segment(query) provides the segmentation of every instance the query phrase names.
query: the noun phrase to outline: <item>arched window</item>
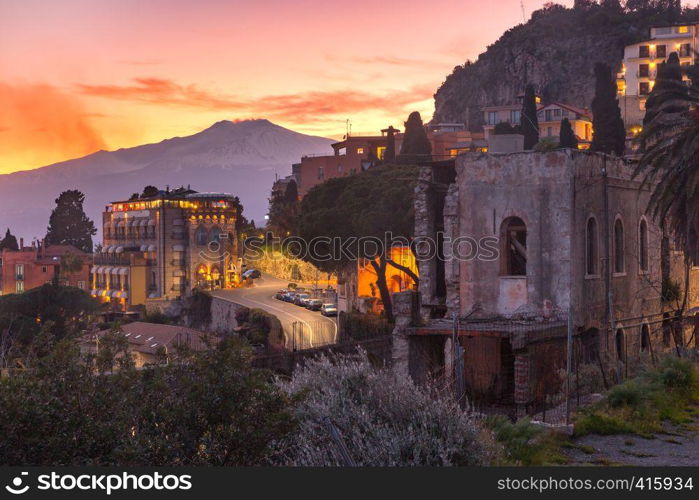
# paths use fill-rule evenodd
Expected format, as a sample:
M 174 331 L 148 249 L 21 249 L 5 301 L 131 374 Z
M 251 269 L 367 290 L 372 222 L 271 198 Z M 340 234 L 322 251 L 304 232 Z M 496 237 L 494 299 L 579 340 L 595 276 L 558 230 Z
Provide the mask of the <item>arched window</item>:
M 599 260 L 598 255 L 598 236 L 597 223 L 595 217 L 590 217 L 587 222 L 586 231 L 586 271 L 587 275 L 598 275 L 598 264 Z
M 621 219 L 616 219 L 614 226 L 614 273 L 623 273 L 625 268 L 624 255 L 624 231 Z
M 641 352 L 648 352 L 650 349 L 650 333 L 648 325 L 644 324 L 641 328 Z
M 639 260 L 640 270 L 644 272 L 648 271 L 649 267 L 648 254 L 648 228 L 647 223 L 645 219 L 641 219 L 639 230 Z
M 622 329 L 618 329 L 616 333 L 616 339 L 615 339 L 617 359 L 620 361 L 624 361 L 624 333 Z
M 690 252 L 690 256 L 694 266 L 699 266 L 699 238 L 696 230 L 694 227 L 690 227 L 688 235 L 688 244 Z
M 501 239 L 504 247 L 501 256 L 501 274 L 511 276 L 526 276 L 527 272 L 526 266 L 527 262 L 527 232 L 525 223 L 519 217 L 511 217 L 503 221 L 501 232 Z
M 211 241 L 219 243 L 221 238 L 221 230 L 218 226 L 214 226 L 211 231 Z
M 199 246 L 203 246 L 207 245 L 208 233 L 205 227 L 200 225 L 196 231 L 195 236 L 196 244 Z

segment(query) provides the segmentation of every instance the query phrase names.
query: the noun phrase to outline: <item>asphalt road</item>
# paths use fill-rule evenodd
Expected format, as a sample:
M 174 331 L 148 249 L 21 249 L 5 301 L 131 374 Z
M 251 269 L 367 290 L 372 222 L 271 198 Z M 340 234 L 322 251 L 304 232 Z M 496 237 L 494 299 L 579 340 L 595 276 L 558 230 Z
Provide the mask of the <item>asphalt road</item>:
M 328 318 L 323 316 L 318 312 L 275 299 L 274 295 L 278 290 L 286 287 L 289 281 L 284 281 L 269 275 L 263 274 L 261 278 L 254 280 L 254 287 L 213 291 L 213 295 L 247 307 L 262 309 L 276 316 L 281 322 L 285 332 L 286 346 L 289 350 L 312 348 L 337 342 L 337 327 L 336 318 Z

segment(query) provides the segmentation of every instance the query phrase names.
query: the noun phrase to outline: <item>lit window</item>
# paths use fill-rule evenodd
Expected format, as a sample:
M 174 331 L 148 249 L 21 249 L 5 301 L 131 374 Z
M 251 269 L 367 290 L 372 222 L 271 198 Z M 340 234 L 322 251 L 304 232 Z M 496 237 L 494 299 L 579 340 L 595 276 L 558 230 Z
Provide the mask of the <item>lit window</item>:
M 678 27 L 678 33 L 684 34 L 688 33 L 688 26 L 682 26 Z
M 23 293 L 24 291 L 24 282 L 22 281 L 17 281 L 16 284 L 16 293 Z
M 364 154 L 364 149 L 362 146 L 361 148 L 357 148 L 357 154 Z
M 377 147 L 377 157 L 382 160 L 384 159 L 384 158 L 386 147 L 380 146 L 381 147 Z

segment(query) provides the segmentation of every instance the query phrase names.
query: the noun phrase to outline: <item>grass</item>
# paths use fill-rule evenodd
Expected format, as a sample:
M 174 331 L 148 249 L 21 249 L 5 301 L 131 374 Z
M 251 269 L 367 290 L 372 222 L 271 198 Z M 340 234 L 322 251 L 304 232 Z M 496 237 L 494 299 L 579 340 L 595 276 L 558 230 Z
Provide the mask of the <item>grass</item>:
M 561 450 L 564 446 L 571 445 L 564 436 L 533 424 L 526 418 L 513 423 L 505 417 L 500 416 L 485 418 L 485 425 L 492 430 L 495 440 L 502 446 L 502 458 L 499 465 L 512 465 L 531 466 L 554 465 L 566 464 L 570 461 Z
M 644 373 L 636 378 L 614 387 L 609 391 L 604 399 L 595 405 L 579 410 L 574 419 L 576 436 L 591 434 L 609 435 L 616 434 L 635 434 L 648 439 L 654 438 L 654 434 L 663 431 L 663 422 L 668 421 L 676 425 L 687 425 L 693 422 L 698 412 L 696 405 L 699 400 L 699 379 L 696 368 L 688 361 L 672 357 L 666 357 L 657 368 Z

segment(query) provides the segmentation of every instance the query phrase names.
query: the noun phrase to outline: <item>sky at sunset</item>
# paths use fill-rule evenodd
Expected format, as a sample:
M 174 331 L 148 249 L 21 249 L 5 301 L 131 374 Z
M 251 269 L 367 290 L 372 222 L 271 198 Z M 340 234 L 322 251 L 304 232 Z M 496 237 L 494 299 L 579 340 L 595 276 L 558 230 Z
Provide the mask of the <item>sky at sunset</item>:
M 400 126 L 410 110 L 419 110 L 427 121 L 433 110 L 433 93 L 455 65 L 474 58 L 511 26 L 523 22 L 519 0 L 403 0 L 399 1 L 245 0 L 0 0 L 0 173 L 28 169 L 106 149 L 116 149 L 194 133 L 221 119 L 264 118 L 300 132 L 337 138 L 344 134 L 346 118 L 351 120 L 353 133 L 374 132 L 390 124 Z M 545 1 L 524 0 L 527 17 Z M 570 6 L 573 0 L 557 2 Z

